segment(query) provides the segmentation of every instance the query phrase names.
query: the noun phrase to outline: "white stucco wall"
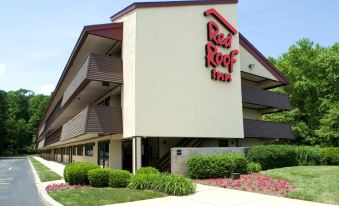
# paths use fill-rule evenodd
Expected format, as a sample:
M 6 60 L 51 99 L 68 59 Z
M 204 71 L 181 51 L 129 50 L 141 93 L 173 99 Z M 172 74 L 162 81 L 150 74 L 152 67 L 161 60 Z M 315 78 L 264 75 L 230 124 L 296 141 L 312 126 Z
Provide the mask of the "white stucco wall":
M 239 49 L 241 61 L 241 71 L 259 76 L 269 79 L 273 80 L 278 81 L 276 77 L 270 72 L 256 59 L 243 47 L 240 44 L 240 51 Z M 250 64 L 254 64 L 255 66 L 254 68 L 250 69 L 249 66 Z
M 121 89 L 121 100 L 123 123 L 123 137 L 130 137 L 135 136 L 135 105 L 136 101 L 135 88 L 136 56 L 136 34 L 137 30 L 136 23 L 136 11 L 133 11 L 116 20 L 115 22 L 123 22 L 123 39 L 122 48 L 123 70 L 123 79 L 124 83 Z
M 262 119 L 262 115 L 258 110 L 252 109 L 243 108 L 243 115 L 244 119 L 249 119 L 260 120 Z
M 237 29 L 237 17 L 236 4 L 229 4 L 219 5 L 205 5 L 149 8 L 140 8 L 116 21 L 124 21 L 123 61 L 124 65 L 123 110 L 124 126 L 124 137 L 137 136 L 188 137 L 200 137 L 243 138 L 243 123 L 241 95 L 240 66 L 240 55 L 236 56 L 237 62 L 234 66 L 234 71 L 232 75 L 233 81 L 228 83 L 211 80 L 210 68 L 205 68 L 205 46 L 207 42 L 207 24 L 209 20 L 218 21 L 211 16 L 207 17 L 202 14 L 209 8 L 214 8 L 226 18 L 233 26 Z M 231 49 L 226 49 L 218 46 L 218 50 L 227 55 L 233 49 L 239 49 L 239 40 L 237 34 L 233 38 L 233 44 Z M 225 35 L 229 33 L 222 25 L 218 23 L 220 29 Z M 226 72 L 228 70 L 219 66 L 218 71 Z

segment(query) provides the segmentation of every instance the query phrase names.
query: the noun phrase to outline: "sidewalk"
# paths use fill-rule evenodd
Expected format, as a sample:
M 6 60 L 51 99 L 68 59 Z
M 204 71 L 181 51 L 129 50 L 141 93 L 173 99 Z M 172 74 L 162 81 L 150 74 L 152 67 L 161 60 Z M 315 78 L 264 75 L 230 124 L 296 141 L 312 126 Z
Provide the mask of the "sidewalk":
M 313 202 L 293 199 L 279 197 L 254 193 L 235 190 L 221 188 L 203 185 L 197 184 L 197 192 L 193 195 L 181 197 L 171 196 L 160 198 L 133 202 L 118 204 L 113 204 L 112 206 L 175 206 L 188 206 L 192 205 L 197 206 L 288 206 L 330 206 L 327 204 L 317 203 Z
M 173 196 L 169 196 L 161 198 L 131 202 L 119 204 L 113 204 L 112 206 L 180 206 L 192 205 L 197 206 L 274 206 L 320 206 L 331 206 L 328 204 L 319 203 L 301 200 L 279 197 L 249 192 L 241 191 L 209 186 L 197 184 L 197 192 L 193 195 L 181 197 Z M 59 174 L 63 177 L 63 172 L 65 165 L 56 162 L 43 159 L 39 157 L 34 157 L 39 161 L 44 164 L 52 170 Z
M 54 161 L 50 161 L 37 156 L 34 157 L 34 158 L 58 174 L 63 177 L 63 173 L 64 171 L 65 165 Z

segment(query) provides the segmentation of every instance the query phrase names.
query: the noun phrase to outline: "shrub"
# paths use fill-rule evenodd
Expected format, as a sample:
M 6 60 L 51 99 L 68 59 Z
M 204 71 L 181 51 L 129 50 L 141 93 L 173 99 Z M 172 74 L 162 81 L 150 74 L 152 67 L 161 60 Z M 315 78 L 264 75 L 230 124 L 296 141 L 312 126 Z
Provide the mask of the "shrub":
M 157 191 L 165 193 L 169 195 L 173 195 L 180 196 L 187 195 L 191 194 L 195 192 L 195 186 L 190 179 L 188 179 L 182 176 L 171 174 L 162 174 L 158 173 L 160 174 L 138 174 L 132 177 L 130 184 L 127 186 L 132 189 L 149 190 Z
M 245 173 L 247 169 L 247 163 L 246 159 L 243 155 L 239 154 L 216 154 L 212 155 L 197 155 L 193 156 L 188 159 L 186 164 L 188 169 L 188 173 L 191 178 L 198 179 L 202 179 L 222 177 L 230 177 L 231 173 L 234 172 Z
M 88 178 L 88 171 L 92 169 L 98 168 L 100 167 L 93 163 L 83 162 L 77 162 L 75 163 L 71 163 L 66 166 L 64 170 L 64 177 L 65 181 L 72 185 L 77 184 L 87 184 L 89 183 Z
M 330 147 L 322 149 L 320 156 L 321 156 L 321 161 L 328 164 L 329 165 L 339 165 L 339 147 Z
M 299 165 L 301 166 L 306 165 L 315 165 L 319 163 L 321 154 L 321 149 L 317 147 L 305 146 L 295 146 L 296 154 L 296 160 L 298 164 Z
M 249 162 L 247 165 L 247 172 L 254 172 L 256 173 L 261 171 L 262 169 L 261 165 L 258 163 L 253 162 Z
M 264 146 L 260 146 L 252 147 L 248 152 L 246 156 L 249 161 L 257 162 L 261 164 L 263 170 L 277 168 L 281 167 L 294 166 L 298 165 L 297 158 L 297 154 L 295 148 L 295 146 L 285 145 L 268 145 Z
M 127 186 L 129 183 L 132 176 L 132 175 L 129 171 L 123 170 L 110 170 L 109 173 L 108 184 L 110 187 L 117 188 L 122 188 L 127 187 Z
M 110 169 L 96 168 L 97 169 L 92 169 L 88 171 L 88 179 L 91 186 L 96 187 L 103 187 L 108 186 L 108 181 Z
M 143 168 L 139 168 L 136 172 L 136 174 L 158 174 L 160 173 L 159 170 L 153 167 L 141 167 Z

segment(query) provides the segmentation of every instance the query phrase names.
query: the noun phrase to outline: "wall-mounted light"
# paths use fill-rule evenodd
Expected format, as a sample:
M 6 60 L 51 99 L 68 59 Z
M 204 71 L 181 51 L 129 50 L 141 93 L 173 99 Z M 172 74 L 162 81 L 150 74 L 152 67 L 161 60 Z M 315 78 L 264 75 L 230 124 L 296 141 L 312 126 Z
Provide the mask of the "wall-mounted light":
M 254 69 L 255 68 L 255 64 L 250 64 L 248 65 L 249 69 Z

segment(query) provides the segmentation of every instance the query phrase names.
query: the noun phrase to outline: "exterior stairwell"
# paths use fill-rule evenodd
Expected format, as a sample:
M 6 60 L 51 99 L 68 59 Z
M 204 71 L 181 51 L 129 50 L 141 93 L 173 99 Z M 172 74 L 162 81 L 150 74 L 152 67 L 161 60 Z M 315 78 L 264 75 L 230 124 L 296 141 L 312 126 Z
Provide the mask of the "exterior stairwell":
M 204 139 L 200 138 L 184 138 L 180 141 L 174 146 L 172 147 L 200 147 Z M 170 150 L 162 156 L 159 161 L 159 170 L 161 171 L 165 171 L 170 172 L 171 170 L 171 154 Z

